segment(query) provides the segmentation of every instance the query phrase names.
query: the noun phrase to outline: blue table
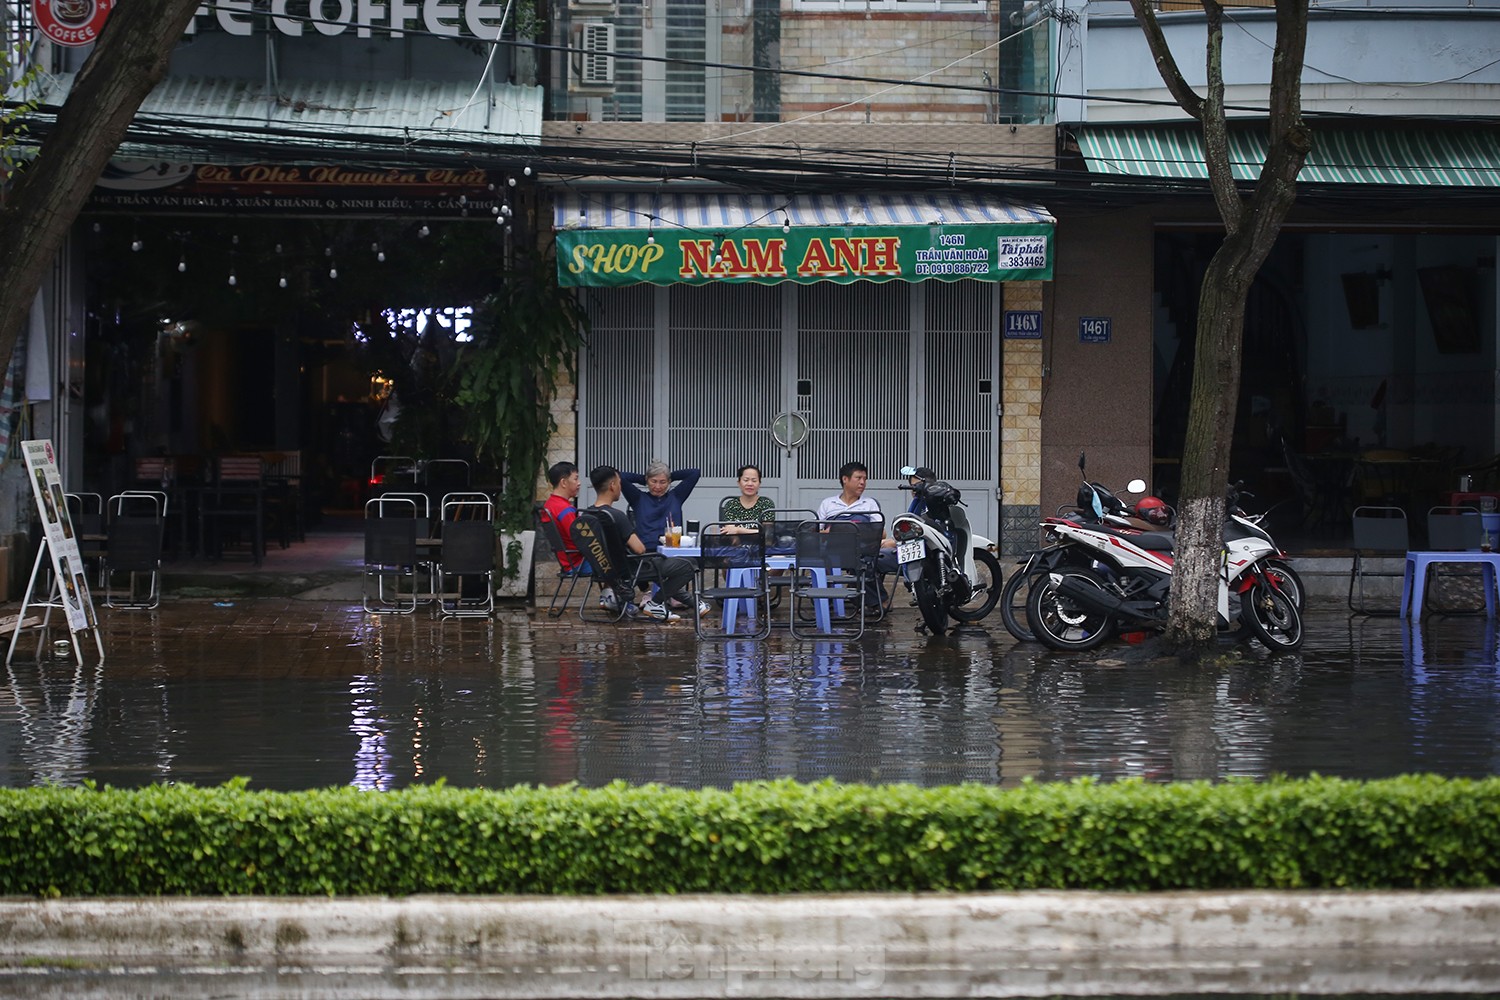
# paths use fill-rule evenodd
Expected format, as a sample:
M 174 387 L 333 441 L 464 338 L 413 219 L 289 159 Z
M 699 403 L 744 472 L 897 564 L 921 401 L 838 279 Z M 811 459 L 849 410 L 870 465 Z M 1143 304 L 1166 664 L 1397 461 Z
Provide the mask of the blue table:
M 755 602 L 749 599 L 737 598 L 723 601 L 723 629 L 726 634 L 734 633 L 741 602 L 746 605 L 747 618 L 753 620 L 756 613 Z M 755 577 L 762 570 L 760 566 L 732 567 L 727 572 L 726 584 L 730 587 L 751 587 L 755 585 Z M 814 600 L 815 621 L 822 632 L 831 632 L 831 618 L 830 601 L 825 599 Z M 701 557 L 701 546 L 681 546 L 673 547 L 662 545 L 656 550 L 663 555 L 681 558 L 695 559 Z M 796 561 L 792 555 L 767 555 L 766 560 L 766 570 L 796 570 Z M 815 586 L 827 587 L 826 572 L 820 568 L 811 571 Z
M 1406 555 L 1400 611 L 1400 617 L 1420 618 L 1423 610 L 1427 570 L 1435 564 L 1480 564 L 1484 571 L 1486 612 L 1489 617 L 1495 617 L 1497 584 L 1500 579 L 1497 569 L 1500 565 L 1500 553 L 1476 551 L 1408 551 Z

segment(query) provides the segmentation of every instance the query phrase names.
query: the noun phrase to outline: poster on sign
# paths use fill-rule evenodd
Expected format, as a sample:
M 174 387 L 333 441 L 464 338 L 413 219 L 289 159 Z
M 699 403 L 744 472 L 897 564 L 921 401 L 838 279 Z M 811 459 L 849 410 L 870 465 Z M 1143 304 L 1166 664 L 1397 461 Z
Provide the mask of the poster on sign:
M 29 479 L 42 523 L 43 538 L 50 554 L 69 628 L 74 633 L 98 628 L 79 546 L 63 491 L 52 444 L 50 440 L 26 440 L 22 444 Z

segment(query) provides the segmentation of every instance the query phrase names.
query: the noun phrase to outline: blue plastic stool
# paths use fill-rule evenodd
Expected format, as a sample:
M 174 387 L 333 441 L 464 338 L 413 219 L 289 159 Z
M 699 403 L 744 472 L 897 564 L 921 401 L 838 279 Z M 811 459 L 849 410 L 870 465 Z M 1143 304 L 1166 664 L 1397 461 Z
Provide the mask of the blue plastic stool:
M 1434 564 L 1461 563 L 1478 563 L 1484 567 L 1486 614 L 1493 619 L 1496 613 L 1497 569 L 1500 565 L 1500 553 L 1460 551 L 1407 551 L 1406 556 L 1400 612 L 1401 617 L 1421 618 L 1423 607 L 1427 570 Z

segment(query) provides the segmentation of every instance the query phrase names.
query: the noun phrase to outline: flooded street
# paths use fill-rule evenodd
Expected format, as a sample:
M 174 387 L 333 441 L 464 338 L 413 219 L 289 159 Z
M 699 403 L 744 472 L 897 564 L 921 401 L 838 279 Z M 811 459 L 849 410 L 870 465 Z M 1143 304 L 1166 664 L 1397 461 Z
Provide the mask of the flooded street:
M 784 776 L 809 781 L 1017 784 L 1089 776 L 1165 781 L 1309 773 L 1371 779 L 1416 771 L 1472 777 L 1500 772 L 1500 655 L 1494 622 L 1474 616 L 1429 619 L 1418 629 L 1392 618 L 1348 618 L 1336 604 L 1309 610 L 1307 643 L 1299 655 L 1272 657 L 1256 644 L 1228 647 L 1218 663 L 1188 668 L 1119 643 L 1082 657 L 1013 642 L 999 624 L 938 640 L 916 635 L 912 611 L 871 629 L 860 642 L 799 642 L 780 632 L 763 642 L 698 642 L 689 624 L 601 626 L 533 618 L 524 610 L 502 610 L 493 621 L 369 615 L 350 605 L 262 599 L 236 602 L 175 601 L 154 614 L 102 611 L 108 658 L 103 667 L 51 659 L 9 666 L 0 698 L 0 782 L 8 786 L 93 782 L 126 787 L 167 781 L 211 785 L 244 775 L 254 788 L 295 789 L 349 784 L 379 790 L 433 782 L 497 788 L 522 783 L 656 782 L 691 787 Z

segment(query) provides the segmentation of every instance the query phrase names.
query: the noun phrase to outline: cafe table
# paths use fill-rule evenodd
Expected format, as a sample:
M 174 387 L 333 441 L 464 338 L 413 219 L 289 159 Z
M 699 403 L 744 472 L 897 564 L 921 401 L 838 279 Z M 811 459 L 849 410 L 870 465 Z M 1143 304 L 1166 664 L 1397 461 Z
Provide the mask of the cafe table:
M 736 598 L 723 600 L 722 626 L 726 635 L 734 632 L 741 602 L 746 605 L 746 617 L 752 620 L 756 614 L 755 601 L 748 599 Z M 726 583 L 729 587 L 753 587 L 755 574 L 761 571 L 760 565 L 729 568 Z M 697 560 L 702 554 L 701 547 L 694 538 L 694 545 L 659 546 L 656 551 L 665 556 Z M 814 599 L 815 620 L 820 632 L 831 632 L 832 610 L 828 599 Z M 792 554 L 768 554 L 765 559 L 765 570 L 796 570 L 796 561 Z M 811 570 L 815 586 L 822 588 L 827 586 L 826 571 L 819 568 Z

